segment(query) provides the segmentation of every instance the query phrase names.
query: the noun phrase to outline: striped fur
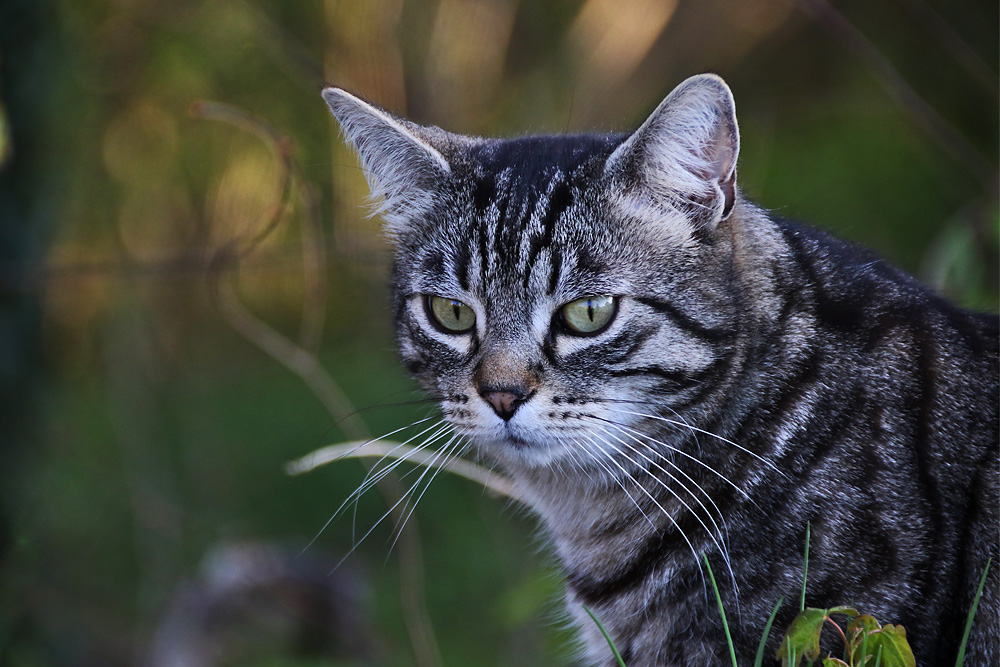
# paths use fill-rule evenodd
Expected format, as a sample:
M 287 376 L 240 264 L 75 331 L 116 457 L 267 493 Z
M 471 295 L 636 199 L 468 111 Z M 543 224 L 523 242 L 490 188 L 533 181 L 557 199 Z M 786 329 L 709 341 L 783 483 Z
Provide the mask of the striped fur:
M 813 607 L 850 603 L 886 622 L 904 623 L 921 666 L 953 663 L 964 617 L 984 566 L 998 551 L 998 318 L 963 312 L 866 252 L 813 230 L 770 217 L 741 196 L 734 185 L 739 142 L 731 93 L 719 77 L 705 75 L 684 81 L 633 135 L 531 137 L 503 140 L 462 137 L 400 120 L 334 88 L 323 94 L 361 158 L 395 240 L 395 312 L 403 359 L 439 403 L 447 421 L 508 473 L 540 517 L 565 572 L 567 608 L 579 623 L 591 664 L 613 664 L 607 646 L 581 608 L 586 604 L 601 618 L 630 667 L 720 665 L 727 661 L 722 626 L 698 558 L 707 553 L 720 584 L 738 654 L 752 656 L 770 609 L 781 595 L 792 598 L 800 583 L 805 524 L 813 526 L 807 599 Z M 966 665 L 1000 664 L 1000 567 L 993 568 L 973 633 Z M 578 336 L 560 320 L 561 307 L 581 297 L 615 296 L 617 310 L 606 330 Z M 442 327 L 426 304 L 427 294 L 460 301 L 476 314 L 473 329 L 459 334 Z M 777 623 L 788 623 L 796 606 L 786 602 Z

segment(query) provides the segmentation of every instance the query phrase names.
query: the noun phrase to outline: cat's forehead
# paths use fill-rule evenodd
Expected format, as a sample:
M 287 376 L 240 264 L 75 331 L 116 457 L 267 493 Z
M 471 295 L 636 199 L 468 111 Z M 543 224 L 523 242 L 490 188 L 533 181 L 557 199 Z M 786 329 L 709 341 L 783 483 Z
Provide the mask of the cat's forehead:
M 487 139 L 478 141 L 467 147 L 466 156 L 476 178 L 483 179 L 516 173 L 518 182 L 526 187 L 546 181 L 553 172 L 568 174 L 574 173 L 583 166 L 594 161 L 603 161 L 624 139 L 624 135 L 586 135 L 529 136 L 510 139 Z
M 432 293 L 455 298 L 473 298 L 489 307 L 499 306 L 504 312 L 529 311 L 537 304 L 545 306 L 591 294 L 623 294 L 642 266 L 636 260 L 636 248 L 643 245 L 637 235 L 626 230 L 620 216 L 610 209 L 603 169 L 607 158 L 623 140 L 622 135 L 581 135 L 577 136 L 534 136 L 508 140 L 479 140 L 465 147 L 460 160 L 452 156 L 453 171 L 441 197 L 423 220 L 410 224 L 397 240 L 399 286 L 407 293 Z

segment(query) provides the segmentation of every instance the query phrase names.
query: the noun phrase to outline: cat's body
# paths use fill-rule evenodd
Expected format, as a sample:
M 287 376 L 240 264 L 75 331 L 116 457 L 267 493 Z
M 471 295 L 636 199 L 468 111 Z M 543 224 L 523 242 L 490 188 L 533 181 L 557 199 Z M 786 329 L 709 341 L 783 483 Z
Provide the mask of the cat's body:
M 903 623 L 920 665 L 953 664 L 965 616 L 986 561 L 998 551 L 998 319 L 966 313 L 931 294 L 911 278 L 848 244 L 770 217 L 741 197 L 734 184 L 738 139 L 731 95 L 720 78 L 702 75 L 684 82 L 632 136 L 532 137 L 510 141 L 463 138 L 394 118 L 334 88 L 324 95 L 362 159 L 397 247 L 394 275 L 397 324 L 405 362 L 439 400 L 446 419 L 510 475 L 524 500 L 539 514 L 567 577 L 567 600 L 594 664 L 613 664 L 606 643 L 582 609 L 585 604 L 600 618 L 630 667 L 720 665 L 728 661 L 721 620 L 699 557 L 709 554 L 739 656 L 753 656 L 774 602 L 787 596 L 776 627 L 784 627 L 798 609 L 792 600 L 801 583 L 806 524 L 812 525 L 807 598 L 810 607 L 850 604 L 884 622 Z M 973 630 L 966 665 L 1000 663 L 998 568 L 993 567 Z

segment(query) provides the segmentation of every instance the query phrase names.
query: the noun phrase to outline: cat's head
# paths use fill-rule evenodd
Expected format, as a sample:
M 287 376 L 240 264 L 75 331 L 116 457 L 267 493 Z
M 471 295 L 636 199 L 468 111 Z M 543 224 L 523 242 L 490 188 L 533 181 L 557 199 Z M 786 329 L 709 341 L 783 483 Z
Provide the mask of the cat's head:
M 732 335 L 735 294 L 730 290 L 731 254 L 725 228 L 738 201 L 735 176 L 739 142 L 732 94 L 720 77 L 705 75 L 690 78 L 674 90 L 632 135 L 550 136 L 500 140 L 457 135 L 398 118 L 334 87 L 322 94 L 359 156 L 372 190 L 375 211 L 383 216 L 396 249 L 393 285 L 398 334 L 405 363 L 439 401 L 447 421 L 507 468 L 607 466 L 607 457 L 643 435 L 645 424 L 666 414 L 682 420 L 705 403 L 718 382 Z

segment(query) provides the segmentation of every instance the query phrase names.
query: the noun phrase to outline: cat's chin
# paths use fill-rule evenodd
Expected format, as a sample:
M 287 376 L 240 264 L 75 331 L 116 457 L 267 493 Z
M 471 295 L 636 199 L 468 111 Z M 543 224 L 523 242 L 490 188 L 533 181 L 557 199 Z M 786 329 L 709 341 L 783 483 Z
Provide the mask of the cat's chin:
M 535 469 L 548 468 L 569 455 L 565 448 L 566 444 L 554 439 L 511 432 L 507 432 L 502 435 L 474 438 L 478 448 L 483 454 L 492 459 L 511 472 L 520 469 Z

